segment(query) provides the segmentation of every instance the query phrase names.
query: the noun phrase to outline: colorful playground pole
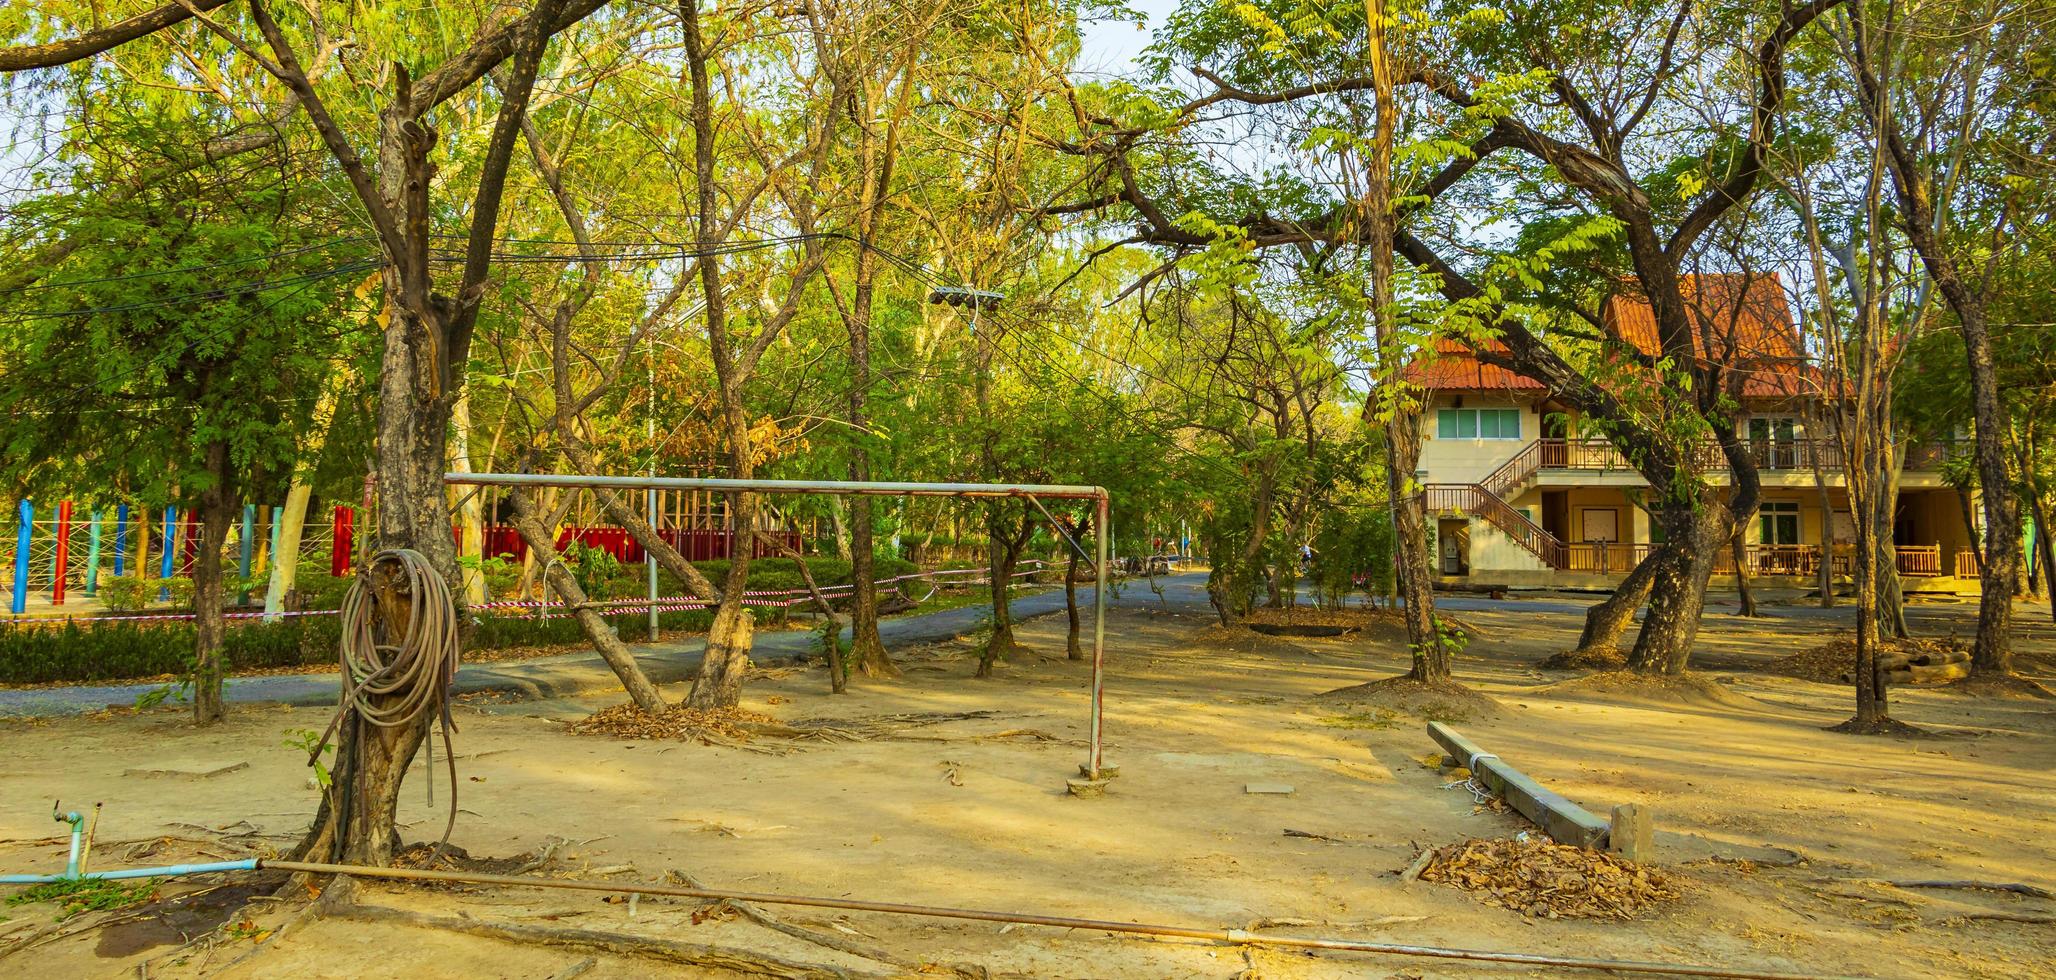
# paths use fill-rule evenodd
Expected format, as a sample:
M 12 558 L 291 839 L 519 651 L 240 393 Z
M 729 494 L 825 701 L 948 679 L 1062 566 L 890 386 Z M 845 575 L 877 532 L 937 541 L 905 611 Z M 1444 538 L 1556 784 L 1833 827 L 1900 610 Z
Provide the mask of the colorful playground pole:
M 174 505 L 168 505 L 164 510 L 162 529 L 162 543 L 159 575 L 160 579 L 169 579 L 175 575 L 178 550 L 178 508 Z M 170 597 L 169 586 L 160 586 L 159 601 L 167 601 Z
M 283 506 L 273 506 L 271 510 L 271 515 L 269 537 L 269 547 L 270 561 L 275 563 L 280 560 L 279 551 L 284 511 Z
M 117 505 L 114 551 L 114 574 L 118 577 L 125 574 L 126 569 L 129 505 L 124 502 Z
M 32 542 L 34 509 L 31 501 L 24 499 L 19 502 L 17 511 L 18 525 L 11 596 L 10 611 L 17 615 L 24 614 L 30 566 L 30 551 Z
M 353 520 L 354 514 L 353 509 L 345 505 L 336 505 L 334 509 L 331 549 L 331 576 L 342 577 L 347 574 L 351 565 Z
M 62 500 L 58 503 L 55 546 L 53 550 L 51 600 L 53 605 L 62 605 L 65 600 L 67 569 L 69 555 L 68 540 L 71 527 L 72 501 Z
M 239 577 L 247 583 L 251 574 L 254 543 L 253 539 L 256 511 L 255 504 L 246 504 L 243 510 L 239 546 Z M 238 604 L 248 604 L 250 594 L 247 588 L 239 592 Z
M 97 579 L 102 549 L 103 512 L 95 509 L 91 516 L 89 528 L 89 549 L 88 562 L 84 582 L 84 594 L 89 597 L 97 595 Z

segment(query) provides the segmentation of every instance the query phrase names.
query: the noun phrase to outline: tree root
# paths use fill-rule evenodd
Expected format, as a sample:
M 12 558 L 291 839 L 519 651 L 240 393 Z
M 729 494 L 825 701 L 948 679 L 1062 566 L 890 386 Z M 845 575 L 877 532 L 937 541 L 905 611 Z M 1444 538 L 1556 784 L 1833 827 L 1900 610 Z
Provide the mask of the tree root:
M 732 908 L 754 923 L 785 935 L 839 952 L 918 973 L 926 973 L 930 964 L 903 957 L 882 949 L 865 945 L 830 934 L 788 923 L 752 903 L 725 900 L 714 903 Z M 936 964 L 945 967 L 955 976 L 982 980 L 989 975 L 982 967 L 956 964 Z M 680 869 L 672 869 L 666 873 L 673 881 L 691 888 L 704 889 L 709 887 Z
M 832 966 L 791 961 L 748 950 L 603 931 L 484 922 L 450 916 L 436 916 L 383 906 L 353 905 L 335 914 L 358 921 L 409 926 L 512 942 L 587 949 L 782 980 L 851 980 L 879 975 L 855 972 Z
M 1827 727 L 1825 731 L 1847 734 L 1894 737 L 1926 737 L 1932 733 L 1924 729 L 1888 718 L 1874 721 L 1863 721 L 1853 718 L 1840 724 Z
M 1886 880 L 1885 884 L 1904 889 L 1962 889 L 2010 892 L 2043 899 L 2056 900 L 2056 891 L 2017 882 L 1992 882 L 1969 880 Z

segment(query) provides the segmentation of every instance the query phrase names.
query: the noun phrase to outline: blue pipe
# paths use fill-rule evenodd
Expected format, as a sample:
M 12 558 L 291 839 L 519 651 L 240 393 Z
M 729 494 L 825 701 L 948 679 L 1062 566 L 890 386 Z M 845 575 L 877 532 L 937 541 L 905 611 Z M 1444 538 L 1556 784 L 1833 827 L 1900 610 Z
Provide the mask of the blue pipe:
M 116 525 L 114 547 L 114 575 L 118 577 L 125 575 L 129 518 L 129 505 L 125 503 L 118 503 L 116 511 Z
M 30 567 L 30 555 L 33 531 L 33 504 L 24 498 L 18 505 L 18 524 L 10 607 L 10 611 L 16 615 L 24 614 Z
M 180 545 L 177 520 L 178 510 L 176 506 L 167 506 L 164 511 L 162 529 L 163 546 L 161 555 L 159 577 L 164 580 L 173 577 L 177 567 L 178 550 Z M 170 597 L 169 586 L 162 586 L 159 592 L 159 601 L 167 601 Z
M 48 875 L 18 874 L 0 875 L 0 884 L 42 884 L 78 878 L 108 880 L 183 876 L 187 875 L 259 869 L 259 858 L 250 858 L 236 861 L 173 865 L 157 867 L 90 872 L 83 875 Z
M 56 821 L 69 823 L 71 839 L 66 873 L 64 877 L 73 878 L 78 876 L 82 850 L 82 842 L 84 830 L 84 816 L 75 810 L 58 815 L 53 809 L 53 817 Z

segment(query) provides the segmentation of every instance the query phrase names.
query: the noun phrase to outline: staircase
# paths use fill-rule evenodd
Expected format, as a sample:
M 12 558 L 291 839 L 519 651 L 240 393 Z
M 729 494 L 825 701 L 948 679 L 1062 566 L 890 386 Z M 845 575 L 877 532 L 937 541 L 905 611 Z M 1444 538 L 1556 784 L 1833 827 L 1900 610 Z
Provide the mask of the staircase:
M 1564 570 L 1570 566 L 1569 549 L 1564 542 L 1506 503 L 1506 499 L 1523 493 L 1534 480 L 1543 463 L 1544 451 L 1542 440 L 1529 442 L 1521 451 L 1476 483 L 1427 484 L 1423 488 L 1426 507 L 1431 511 L 1457 510 L 1480 518 L 1502 532 L 1553 570 Z

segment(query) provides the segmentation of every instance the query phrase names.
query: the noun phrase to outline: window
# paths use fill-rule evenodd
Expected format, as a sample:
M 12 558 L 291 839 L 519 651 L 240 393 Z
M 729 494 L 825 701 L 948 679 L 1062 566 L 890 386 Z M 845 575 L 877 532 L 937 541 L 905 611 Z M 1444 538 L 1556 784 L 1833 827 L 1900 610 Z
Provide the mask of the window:
M 1798 466 L 1795 419 L 1789 417 L 1753 417 L 1748 420 L 1748 436 L 1757 466 L 1772 469 L 1792 469 Z
M 1759 516 L 1761 531 L 1761 543 L 1766 545 L 1785 546 L 1800 544 L 1800 522 L 1797 502 L 1787 502 L 1769 501 L 1760 505 Z
M 1444 439 L 1494 439 L 1517 440 L 1521 438 L 1520 409 L 1461 409 L 1450 408 L 1438 410 L 1437 437 Z

